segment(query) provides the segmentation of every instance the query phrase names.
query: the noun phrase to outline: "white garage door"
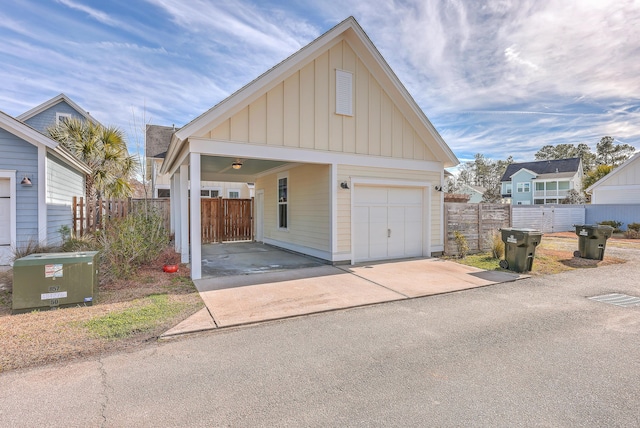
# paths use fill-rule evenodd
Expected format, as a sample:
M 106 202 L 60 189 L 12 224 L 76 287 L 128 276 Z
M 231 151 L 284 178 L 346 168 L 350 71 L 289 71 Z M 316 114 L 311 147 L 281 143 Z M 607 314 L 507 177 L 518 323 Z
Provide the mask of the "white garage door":
M 0 179 L 0 245 L 11 245 L 10 214 L 10 179 Z
M 356 186 L 354 194 L 354 258 L 356 262 L 419 256 L 423 256 L 423 189 L 419 188 Z

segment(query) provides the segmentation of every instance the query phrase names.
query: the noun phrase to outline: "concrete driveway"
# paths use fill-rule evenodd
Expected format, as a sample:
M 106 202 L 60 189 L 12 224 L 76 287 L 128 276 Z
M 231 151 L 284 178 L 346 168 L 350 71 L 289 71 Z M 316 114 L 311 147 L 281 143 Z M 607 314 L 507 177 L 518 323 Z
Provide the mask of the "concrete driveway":
M 224 274 L 194 281 L 196 286 L 207 307 L 165 333 L 163 337 L 197 331 L 242 325 L 303 315 L 451 292 L 516 280 L 527 276 L 511 273 L 487 271 L 435 258 L 424 258 L 347 266 L 324 265 L 312 260 L 307 268 L 305 260 L 299 260 L 302 267 L 283 268 L 259 274 L 237 273 L 233 275 Z M 285 251 L 281 254 L 261 255 L 275 261 L 278 257 L 288 259 L 294 256 Z M 268 251 L 279 251 L 269 247 Z M 278 261 L 273 265 L 282 265 Z

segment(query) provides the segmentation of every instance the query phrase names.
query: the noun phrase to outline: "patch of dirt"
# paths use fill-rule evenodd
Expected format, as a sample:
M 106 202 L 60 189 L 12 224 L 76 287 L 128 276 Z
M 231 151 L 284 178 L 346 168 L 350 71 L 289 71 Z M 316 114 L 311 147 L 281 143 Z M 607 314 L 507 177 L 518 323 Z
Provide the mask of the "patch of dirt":
M 600 266 L 604 266 L 616 264 L 621 264 L 626 262 L 626 260 L 613 257 L 605 256 L 604 260 L 595 260 L 572 256 L 574 255 L 565 251 L 548 249 L 545 249 L 540 252 L 546 256 L 555 259 L 564 265 L 575 269 L 584 268 L 595 268 Z
M 11 315 L 11 297 L 12 271 L 0 272 L 0 357 L 0 372 L 56 362 L 140 346 L 154 340 L 165 331 L 188 317 L 204 306 L 191 280 L 188 266 L 179 264 L 179 272 L 170 274 L 162 271 L 162 265 L 167 264 L 179 263 L 181 257 L 168 248 L 156 261 L 138 269 L 134 278 L 100 283 L 95 297 L 93 306 L 68 308 L 50 311 L 38 311 L 17 315 Z M 172 302 L 185 303 L 185 309 L 175 317 L 169 317 L 152 330 L 136 334 L 124 339 L 104 339 L 92 336 L 83 325 L 91 319 L 105 315 L 113 311 L 119 311 L 135 306 L 133 301 L 154 294 L 167 294 Z

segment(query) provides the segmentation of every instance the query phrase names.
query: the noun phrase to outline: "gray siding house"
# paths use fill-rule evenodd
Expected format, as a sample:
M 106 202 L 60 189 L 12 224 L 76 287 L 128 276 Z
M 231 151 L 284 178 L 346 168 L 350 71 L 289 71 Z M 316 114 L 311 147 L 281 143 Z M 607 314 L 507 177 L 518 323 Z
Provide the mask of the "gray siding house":
M 62 225 L 72 226 L 72 196 L 85 196 L 85 174 L 90 172 L 88 166 L 73 156 L 70 152 L 43 133 L 56 119 L 65 115 L 83 115 L 74 109 L 76 113 L 68 111 L 72 104 L 65 102 L 60 103 L 62 98 L 55 103 L 48 102 L 40 106 L 49 105 L 39 111 L 34 109 L 19 117 L 31 114 L 27 119 L 34 125 L 29 125 L 23 121 L 0 112 L 0 265 L 11 264 L 14 249 L 22 248 L 30 243 L 38 243 L 42 245 L 58 245 L 61 241 L 59 230 Z M 46 123 L 53 118 L 53 122 Z

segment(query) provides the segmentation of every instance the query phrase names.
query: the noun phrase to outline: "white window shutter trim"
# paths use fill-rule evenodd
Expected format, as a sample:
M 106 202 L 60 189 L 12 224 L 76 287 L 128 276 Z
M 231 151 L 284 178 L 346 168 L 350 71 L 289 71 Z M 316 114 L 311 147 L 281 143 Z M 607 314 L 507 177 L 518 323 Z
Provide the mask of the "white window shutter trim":
M 352 116 L 353 114 L 352 89 L 353 79 L 352 73 L 336 69 L 336 114 L 347 115 Z

